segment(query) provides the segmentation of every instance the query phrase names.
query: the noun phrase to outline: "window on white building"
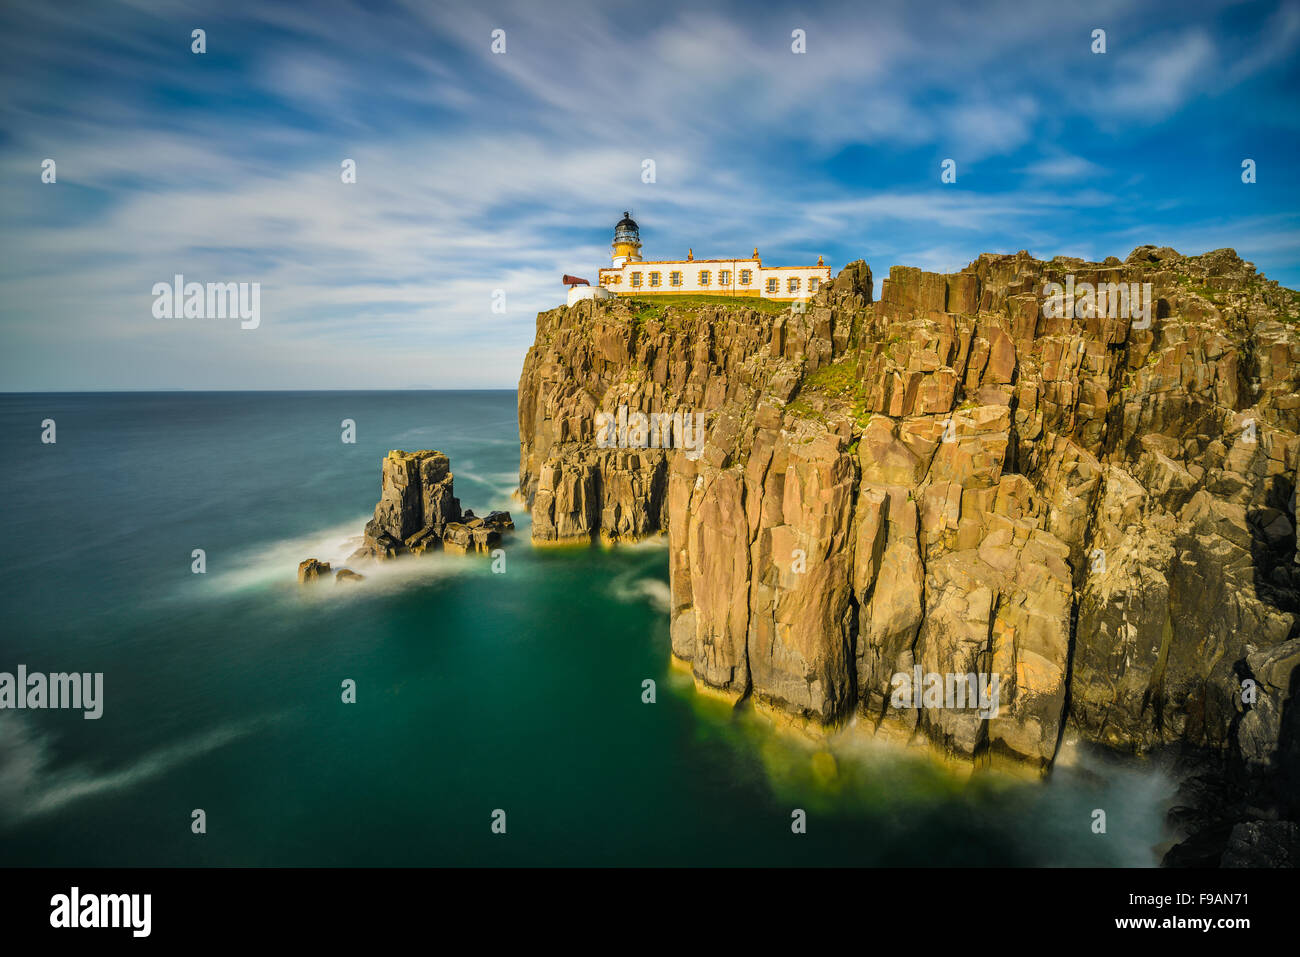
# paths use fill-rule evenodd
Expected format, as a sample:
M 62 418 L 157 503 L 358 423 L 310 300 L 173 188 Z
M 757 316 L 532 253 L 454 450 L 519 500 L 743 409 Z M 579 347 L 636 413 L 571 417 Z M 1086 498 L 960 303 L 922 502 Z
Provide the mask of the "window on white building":
M 679 271 L 672 271 L 670 274 L 670 285 L 676 287 L 682 285 L 682 273 Z
M 819 290 L 820 280 L 818 277 L 811 277 L 809 283 L 809 289 L 810 293 L 815 293 Z
M 767 293 L 774 294 L 778 292 L 778 279 L 774 278 L 767 279 L 766 288 Z
M 636 287 L 642 287 L 642 272 L 633 272 L 631 275 L 631 286 Z
M 726 270 L 720 270 L 718 276 L 719 284 L 723 286 L 731 285 L 731 272 Z
M 699 284 L 702 286 L 706 286 L 710 285 L 711 272 L 707 270 L 703 270 L 699 272 Z
M 740 271 L 740 285 L 750 285 L 752 278 L 752 271 L 747 269 Z
M 659 287 L 661 284 L 661 273 L 653 270 L 650 274 L 650 286 L 655 287 Z
M 788 293 L 794 293 L 798 291 L 800 287 L 800 278 L 789 278 L 787 281 L 787 289 Z

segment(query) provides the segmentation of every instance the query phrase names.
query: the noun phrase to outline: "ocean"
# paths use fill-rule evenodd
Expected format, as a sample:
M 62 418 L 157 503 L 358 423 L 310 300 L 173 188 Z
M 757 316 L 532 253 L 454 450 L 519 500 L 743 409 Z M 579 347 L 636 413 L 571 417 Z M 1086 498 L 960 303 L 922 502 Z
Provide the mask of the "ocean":
M 17 394 L 0 396 L 1 552 L 0 672 L 103 672 L 103 717 L 87 721 L 78 710 L 0 710 L 0 865 L 399 865 L 839 865 L 844 866 L 1155 865 L 1175 784 L 1159 767 L 1086 755 L 1042 782 L 953 775 L 923 752 L 862 742 L 824 750 L 775 730 L 751 714 L 696 694 L 689 677 L 669 668 L 667 546 L 533 548 L 526 514 L 517 500 L 518 444 L 515 392 L 396 392 Z M 307 557 L 339 563 L 352 551 L 379 495 L 381 458 L 395 447 L 448 453 L 463 508 L 510 510 L 517 524 L 498 575 L 487 557 L 434 555 L 365 568 L 357 585 L 298 585 L 296 564 Z M 344 419 L 355 422 L 355 445 L 342 442 Z M 54 419 L 56 443 L 40 441 L 46 419 Z M 791 830 L 796 810 L 806 813 L 806 833 Z M 347 680 L 355 681 L 356 703 L 342 701 Z M 206 571 L 194 573 L 194 550 L 203 549 Z M 1093 832 L 1097 809 L 1105 811 L 1106 833 Z M 196 809 L 204 811 L 205 833 L 192 830 Z M 647 679 L 655 683 L 655 702 L 642 701 Z

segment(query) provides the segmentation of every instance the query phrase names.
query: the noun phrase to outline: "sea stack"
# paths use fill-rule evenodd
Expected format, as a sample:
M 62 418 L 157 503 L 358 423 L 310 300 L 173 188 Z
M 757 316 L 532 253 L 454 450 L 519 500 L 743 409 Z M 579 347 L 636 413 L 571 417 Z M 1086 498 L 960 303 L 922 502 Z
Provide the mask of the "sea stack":
M 494 511 L 483 517 L 476 516 L 472 510 L 462 510 L 453 490 L 453 479 L 448 456 L 440 451 L 424 450 L 409 452 L 394 449 L 382 460 L 381 495 L 373 517 L 365 526 L 363 544 L 349 558 L 350 562 L 391 559 L 404 554 L 421 554 L 439 547 L 454 554 L 489 553 L 501 543 L 503 534 L 515 528 L 509 512 Z M 330 576 L 330 564 L 309 559 L 299 564 L 298 579 L 302 584 Z M 347 569 L 340 569 L 336 577 L 338 583 L 363 581 L 365 577 Z

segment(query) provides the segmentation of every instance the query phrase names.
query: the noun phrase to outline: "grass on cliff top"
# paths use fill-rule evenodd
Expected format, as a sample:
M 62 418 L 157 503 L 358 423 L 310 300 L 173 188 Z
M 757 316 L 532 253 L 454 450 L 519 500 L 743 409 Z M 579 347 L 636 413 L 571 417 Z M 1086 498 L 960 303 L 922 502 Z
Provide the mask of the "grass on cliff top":
M 686 307 L 719 306 L 735 308 L 751 308 L 757 311 L 775 314 L 788 311 L 790 304 L 763 299 L 759 297 L 737 297 L 718 295 L 692 294 L 639 294 L 630 300 L 634 304 L 641 307 L 637 315 L 649 308 L 677 305 Z
M 1289 323 L 1295 323 L 1300 320 L 1300 291 L 1290 289 L 1286 287 L 1279 287 L 1286 303 L 1284 320 Z
M 1178 282 L 1191 292 L 1217 305 L 1223 305 L 1224 301 L 1222 294 L 1212 289 L 1206 284 L 1201 284 L 1194 281 L 1193 277 L 1187 276 L 1178 276 Z
M 788 412 L 799 416 L 821 418 L 818 412 L 805 398 L 808 394 L 815 393 L 848 406 L 847 411 L 860 427 L 865 427 L 873 415 L 865 408 L 869 389 L 866 381 L 859 371 L 857 355 L 851 355 L 805 376 L 800 385 L 798 397 L 786 406 Z
M 1277 284 L 1276 289 L 1282 300 L 1280 313 L 1277 319 L 1288 324 L 1300 324 L 1300 292 Z M 1223 306 L 1226 302 L 1225 294 L 1209 287 L 1208 283 L 1198 282 L 1192 276 L 1180 275 L 1177 280 L 1185 289 L 1211 302 L 1217 306 Z M 1257 294 L 1264 286 L 1263 277 L 1257 276 L 1250 281 L 1249 289 Z
M 632 321 L 638 326 L 643 325 L 649 320 L 664 321 L 666 310 L 664 306 L 658 305 L 636 303 L 640 307 L 632 314 Z

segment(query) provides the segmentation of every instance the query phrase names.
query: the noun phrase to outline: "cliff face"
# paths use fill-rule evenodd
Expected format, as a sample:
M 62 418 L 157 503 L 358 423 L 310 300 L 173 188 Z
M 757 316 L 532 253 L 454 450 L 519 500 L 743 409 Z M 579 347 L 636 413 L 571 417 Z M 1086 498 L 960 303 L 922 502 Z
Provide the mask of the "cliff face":
M 1222 749 L 1234 742 L 1248 764 L 1273 762 L 1300 650 L 1293 494 L 1300 449 L 1300 296 L 1265 279 L 1228 249 L 1193 257 L 1142 246 L 1123 263 L 985 255 L 956 275 L 894 267 L 874 303 L 870 269 L 854 262 L 798 313 L 766 303 L 655 305 L 632 301 L 586 302 L 541 314 L 519 385 L 520 481 L 538 542 L 619 541 L 666 533 L 669 541 L 672 650 L 704 685 L 827 725 L 851 720 L 882 733 L 926 737 L 951 754 L 979 761 L 1050 764 L 1066 724 L 1084 738 L 1134 752 L 1176 742 Z M 678 449 L 601 448 L 595 417 L 622 407 L 645 413 L 706 413 L 705 443 L 698 458 Z M 998 714 L 987 720 L 971 707 L 916 707 L 918 700 L 897 701 L 895 675 L 998 675 Z M 1059 308 L 1045 297 L 1046 284 L 1151 283 L 1149 322 L 1118 309 Z

